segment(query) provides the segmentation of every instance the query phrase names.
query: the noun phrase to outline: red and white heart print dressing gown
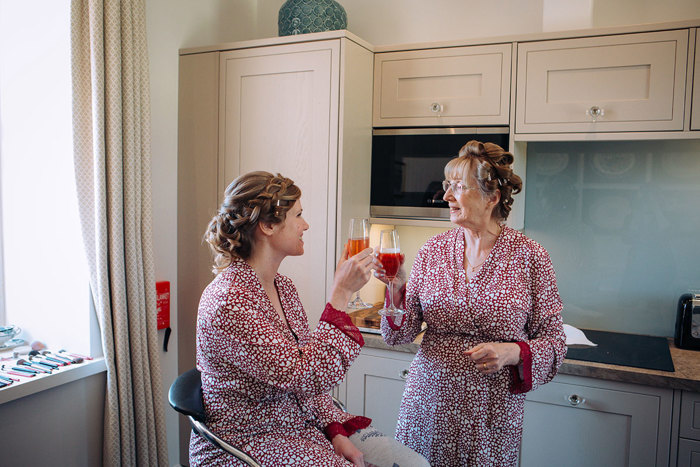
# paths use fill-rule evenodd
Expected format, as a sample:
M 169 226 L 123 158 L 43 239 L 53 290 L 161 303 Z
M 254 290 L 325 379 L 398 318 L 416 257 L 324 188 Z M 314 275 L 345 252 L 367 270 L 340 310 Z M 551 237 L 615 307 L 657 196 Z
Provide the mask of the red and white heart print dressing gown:
M 275 282 L 289 327 L 282 322 L 264 290 L 255 272 L 244 260 L 234 260 L 232 264 L 215 278 L 204 291 L 199 306 L 197 324 L 197 366 L 201 371 L 204 403 L 209 427 L 223 439 L 249 453 L 265 466 L 346 466 L 353 465 L 335 454 L 326 434 L 353 432 L 369 425 L 372 420 L 345 413 L 334 406 L 328 391 L 342 380 L 352 361 L 357 357 L 364 342 L 360 333 L 346 314 L 327 306 L 315 331 L 310 333 L 306 316 L 294 285 L 288 277 L 277 274 Z M 241 465 L 233 457 L 216 448 L 201 437 L 193 433 L 190 442 L 190 465 Z
M 384 339 L 391 345 L 413 342 L 425 321 L 427 329 L 417 354 L 411 365 L 401 405 L 396 435 L 397 439 L 425 456 L 433 466 L 515 466 L 521 438 L 525 393 L 549 381 L 554 377 L 566 354 L 565 338 L 561 314 L 562 306 L 551 261 L 545 249 L 519 232 L 504 226 L 491 252 L 476 275 L 469 282 L 464 269 L 465 237 L 461 227 L 432 237 L 419 251 L 407 284 L 404 304 L 406 315 L 398 327 L 383 317 L 381 326 Z M 494 375 L 481 375 L 463 352 L 481 342 L 516 342 L 521 348 L 522 364 L 517 367 L 506 367 Z

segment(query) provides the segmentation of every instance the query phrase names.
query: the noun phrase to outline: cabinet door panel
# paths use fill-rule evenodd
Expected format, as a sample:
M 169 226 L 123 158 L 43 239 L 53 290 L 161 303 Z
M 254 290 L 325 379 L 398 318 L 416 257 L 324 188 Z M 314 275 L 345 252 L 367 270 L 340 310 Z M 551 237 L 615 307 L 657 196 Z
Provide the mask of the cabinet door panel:
M 304 216 L 311 228 L 304 234 L 305 252 L 304 256 L 287 258 L 281 265 L 280 272 L 291 277 L 297 287 L 313 328 L 324 306 L 327 276 L 327 244 L 334 244 L 334 219 L 329 220 L 330 203 L 335 203 L 335 177 L 330 175 L 336 170 L 338 117 L 338 58 L 339 48 L 337 40 L 317 43 L 234 51 L 221 54 L 221 93 L 219 193 L 238 175 L 255 170 L 263 170 L 284 175 L 293 179 L 302 191 L 301 203 L 304 209 Z
M 681 404 L 680 435 L 682 437 L 700 440 L 700 394 L 686 391 L 683 391 L 682 395 Z
M 525 421 L 528 427 L 523 437 L 521 453 L 521 466 L 565 465 L 570 466 L 621 466 L 634 465 L 629 463 L 629 447 L 630 415 L 614 414 L 589 410 L 579 410 L 543 402 L 527 401 Z M 547 436 L 536 432 L 538 426 L 547 426 Z M 566 445 L 566 449 L 556 449 Z
M 677 467 L 700 467 L 700 441 L 685 439 L 680 439 L 679 442 Z
M 399 409 L 405 385 L 405 379 L 411 361 L 368 355 L 363 351 L 351 368 L 346 377 L 347 391 L 347 410 L 351 413 L 365 416 L 371 418 L 373 426 L 388 436 L 394 436 L 397 422 Z M 406 358 L 413 357 L 409 353 Z
M 657 443 L 662 442 L 658 427 L 662 403 L 660 395 L 644 394 L 554 381 L 528 394 L 525 407 L 524 430 L 521 452 L 521 466 L 559 465 L 576 466 L 604 465 L 609 466 L 654 466 L 657 462 Z
M 684 81 L 687 58 L 688 30 L 644 34 L 525 43 L 518 46 L 518 80 L 516 120 L 517 133 L 682 130 L 684 110 Z M 600 114 L 595 115 L 595 108 L 601 109 Z
M 386 53 L 377 54 L 375 58 L 375 87 L 374 126 L 459 125 L 508 125 L 509 117 L 510 70 L 512 47 L 509 43 L 497 45 Z

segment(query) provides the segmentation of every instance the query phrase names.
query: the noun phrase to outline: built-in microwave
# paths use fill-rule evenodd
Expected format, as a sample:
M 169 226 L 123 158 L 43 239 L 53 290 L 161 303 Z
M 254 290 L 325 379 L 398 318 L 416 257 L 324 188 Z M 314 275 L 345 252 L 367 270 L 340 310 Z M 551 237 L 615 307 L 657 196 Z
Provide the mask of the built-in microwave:
M 374 218 L 392 218 L 442 220 L 449 219 L 449 210 L 443 198 L 442 182 L 444 178 L 444 167 L 449 160 L 458 155 L 459 149 L 468 141 L 473 140 L 495 143 L 508 151 L 509 127 L 444 127 L 442 128 L 410 128 L 374 129 L 372 139 L 372 157 L 370 215 Z

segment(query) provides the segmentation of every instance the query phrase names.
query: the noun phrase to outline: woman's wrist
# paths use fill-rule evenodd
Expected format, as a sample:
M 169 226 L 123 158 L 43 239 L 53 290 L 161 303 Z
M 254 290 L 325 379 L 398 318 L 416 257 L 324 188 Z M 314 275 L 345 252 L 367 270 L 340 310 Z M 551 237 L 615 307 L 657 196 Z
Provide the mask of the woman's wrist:
M 519 345 L 515 343 L 509 343 L 510 355 L 511 353 L 510 357 L 511 365 L 516 366 L 522 363 L 521 349 Z
M 393 281 L 393 286 L 395 291 L 399 291 L 401 288 L 405 286 L 406 282 L 406 281 L 402 279 L 397 276 Z
M 337 288 L 334 288 L 331 293 L 330 297 L 329 302 L 334 308 L 340 311 L 346 311 L 347 305 L 350 300 L 352 296 L 352 292 Z

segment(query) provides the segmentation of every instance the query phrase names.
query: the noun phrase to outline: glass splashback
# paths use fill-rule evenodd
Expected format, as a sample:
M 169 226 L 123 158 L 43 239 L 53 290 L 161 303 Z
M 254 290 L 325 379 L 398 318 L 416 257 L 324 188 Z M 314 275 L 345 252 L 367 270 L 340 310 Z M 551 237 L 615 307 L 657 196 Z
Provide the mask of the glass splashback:
M 677 301 L 681 294 L 700 287 L 700 141 L 675 141 L 529 143 L 527 150 L 527 179 L 525 221 L 525 233 L 543 245 L 549 252 L 556 271 L 559 289 L 564 302 L 563 321 L 576 327 L 661 336 L 673 336 Z

